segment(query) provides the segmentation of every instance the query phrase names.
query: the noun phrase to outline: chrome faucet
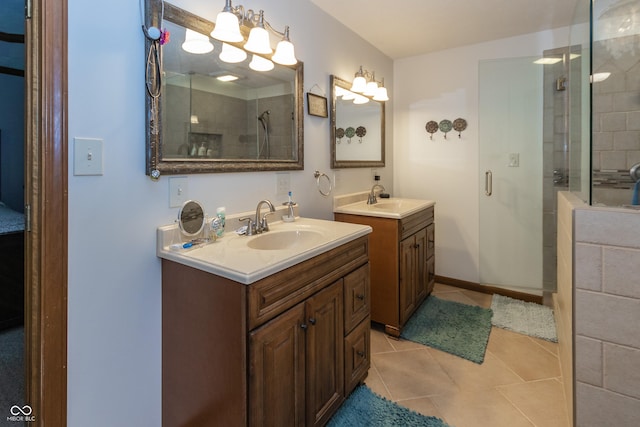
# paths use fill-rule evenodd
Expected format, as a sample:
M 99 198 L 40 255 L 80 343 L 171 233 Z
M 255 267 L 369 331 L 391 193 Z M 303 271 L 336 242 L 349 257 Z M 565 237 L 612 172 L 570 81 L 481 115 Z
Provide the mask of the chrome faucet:
M 269 231 L 269 228 L 266 216 L 275 213 L 275 208 L 272 202 L 266 199 L 259 202 L 256 208 L 255 221 L 248 217 L 240 218 L 239 221 L 243 221 L 248 220 L 247 229 L 245 235 L 249 236 L 260 233 Z M 269 212 L 267 212 L 260 217 L 262 204 L 266 204 L 269 208 Z
M 380 188 L 381 191 L 386 191 L 384 187 L 380 184 L 374 184 L 371 189 L 371 191 L 369 195 L 368 196 L 367 204 L 373 204 L 377 203 L 377 198 L 375 192 L 375 188 Z

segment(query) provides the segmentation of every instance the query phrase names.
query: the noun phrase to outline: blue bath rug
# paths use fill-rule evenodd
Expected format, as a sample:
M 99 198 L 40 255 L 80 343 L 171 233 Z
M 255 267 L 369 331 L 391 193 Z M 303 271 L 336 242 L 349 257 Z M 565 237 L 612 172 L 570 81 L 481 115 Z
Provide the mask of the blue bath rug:
M 328 422 L 327 427 L 398 427 L 402 426 L 421 427 L 450 427 L 438 417 L 425 416 L 397 404 L 376 394 L 365 385 L 361 385 L 355 389 L 345 402 Z
M 440 299 L 430 295 L 416 311 L 402 330 L 401 337 L 405 339 L 432 347 L 466 359 L 479 364 L 483 363 L 491 328 L 492 310 L 485 308 Z

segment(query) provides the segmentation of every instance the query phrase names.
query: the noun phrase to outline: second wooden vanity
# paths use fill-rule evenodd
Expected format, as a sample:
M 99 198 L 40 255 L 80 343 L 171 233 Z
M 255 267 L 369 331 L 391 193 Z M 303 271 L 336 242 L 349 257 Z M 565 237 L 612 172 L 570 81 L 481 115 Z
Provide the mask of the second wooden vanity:
M 162 259 L 162 406 L 164 426 L 309 426 L 324 425 L 356 386 L 366 377 L 370 364 L 370 275 L 368 259 L 368 236 L 364 235 L 259 280 L 246 284 L 168 259 Z
M 434 226 L 434 203 L 429 203 L 406 216 L 399 218 L 377 216 L 376 206 L 353 209 L 339 209 L 343 212 L 334 212 L 334 219 L 339 221 L 372 226 L 373 231 L 370 235 L 371 292 L 371 319 L 384 325 L 386 334 L 398 337 L 404 325 L 426 297 L 432 292 L 435 281 Z M 380 212 L 386 212 L 382 206 Z

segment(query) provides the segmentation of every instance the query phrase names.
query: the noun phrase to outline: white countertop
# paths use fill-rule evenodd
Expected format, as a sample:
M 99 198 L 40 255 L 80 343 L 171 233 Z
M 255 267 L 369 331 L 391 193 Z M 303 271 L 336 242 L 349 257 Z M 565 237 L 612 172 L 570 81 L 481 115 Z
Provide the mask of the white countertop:
M 261 279 L 370 233 L 372 229 L 368 226 L 307 218 L 296 218 L 296 222 L 275 222 L 268 224 L 271 231 L 253 236 L 240 236 L 232 231 L 227 231 L 223 237 L 214 242 L 185 249 L 171 249 L 171 244 L 180 243 L 184 240 L 175 224 L 157 228 L 157 256 L 233 280 L 245 284 L 250 284 Z M 290 248 L 273 250 L 253 249 L 248 246 L 251 241 L 266 235 L 292 231 L 313 232 L 307 235 L 313 236 Z
M 334 207 L 334 213 L 338 213 L 358 215 L 379 217 L 397 219 L 401 219 L 419 211 L 435 205 L 435 201 L 429 200 L 398 198 L 383 198 L 377 197 L 377 203 L 370 205 L 364 200 L 342 205 L 339 204 Z

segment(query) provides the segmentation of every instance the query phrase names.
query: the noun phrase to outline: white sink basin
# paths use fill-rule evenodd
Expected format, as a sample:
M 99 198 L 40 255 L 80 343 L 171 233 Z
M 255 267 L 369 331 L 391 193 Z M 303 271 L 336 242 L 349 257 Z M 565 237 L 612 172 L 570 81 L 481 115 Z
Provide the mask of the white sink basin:
M 323 238 L 323 234 L 319 232 L 308 230 L 291 230 L 287 231 L 271 231 L 254 237 L 250 237 L 246 244 L 249 248 L 261 250 L 280 250 L 297 248 L 302 249 L 313 246 L 320 242 Z
M 334 213 L 339 213 L 390 218 L 401 219 L 412 214 L 428 207 L 432 206 L 436 203 L 430 200 L 395 198 L 384 199 L 378 198 L 378 202 L 374 204 L 367 204 L 365 200 L 345 205 L 338 206 L 334 209 Z
M 208 244 L 185 249 L 172 250 L 171 247 L 179 233 L 175 224 L 158 227 L 157 255 L 161 258 L 180 263 L 242 283 L 249 284 L 353 240 L 371 233 L 371 227 L 362 225 L 298 217 L 294 223 L 277 222 L 269 223 L 270 231 L 252 236 L 241 236 L 229 231 L 220 239 Z M 251 214 L 235 215 L 239 217 Z

